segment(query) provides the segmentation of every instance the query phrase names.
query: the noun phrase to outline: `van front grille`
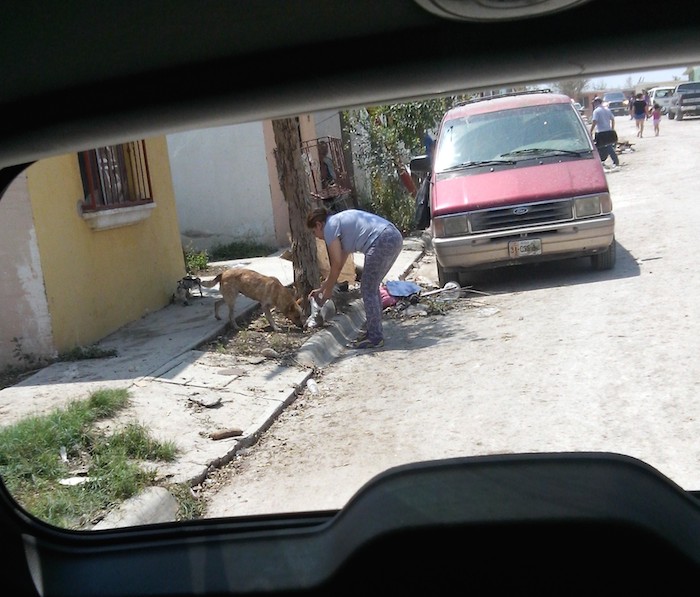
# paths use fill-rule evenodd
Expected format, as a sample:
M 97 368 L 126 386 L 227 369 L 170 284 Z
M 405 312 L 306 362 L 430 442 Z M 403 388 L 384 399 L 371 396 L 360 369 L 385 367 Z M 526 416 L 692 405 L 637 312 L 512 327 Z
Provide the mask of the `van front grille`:
M 505 230 L 530 226 L 543 223 L 548 223 L 573 220 L 572 202 L 568 200 L 561 201 L 546 202 L 478 211 L 470 213 L 471 233 L 490 231 Z

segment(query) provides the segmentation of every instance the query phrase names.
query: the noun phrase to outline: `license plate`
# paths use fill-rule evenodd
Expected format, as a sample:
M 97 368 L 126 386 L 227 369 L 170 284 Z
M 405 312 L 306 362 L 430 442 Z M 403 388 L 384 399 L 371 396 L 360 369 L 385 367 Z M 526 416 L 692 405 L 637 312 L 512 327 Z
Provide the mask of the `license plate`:
M 542 253 L 541 239 L 526 239 L 528 240 L 511 241 L 508 245 L 510 258 L 515 258 L 539 255 Z

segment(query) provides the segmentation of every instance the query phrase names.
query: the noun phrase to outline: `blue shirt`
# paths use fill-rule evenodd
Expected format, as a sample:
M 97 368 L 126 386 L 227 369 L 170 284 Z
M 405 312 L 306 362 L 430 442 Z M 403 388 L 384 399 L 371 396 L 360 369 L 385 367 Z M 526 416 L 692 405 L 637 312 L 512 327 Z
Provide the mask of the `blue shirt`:
M 324 228 L 324 238 L 327 245 L 331 244 L 336 238 L 340 239 L 343 252 L 348 253 L 358 252 L 366 253 L 383 230 L 389 226 L 394 226 L 390 222 L 379 216 L 363 210 L 349 209 L 328 216 Z

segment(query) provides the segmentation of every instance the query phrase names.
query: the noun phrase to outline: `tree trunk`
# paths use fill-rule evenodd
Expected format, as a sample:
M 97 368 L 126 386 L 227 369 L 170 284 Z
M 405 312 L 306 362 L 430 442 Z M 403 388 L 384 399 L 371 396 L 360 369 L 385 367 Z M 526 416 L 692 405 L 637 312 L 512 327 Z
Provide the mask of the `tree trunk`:
M 308 293 L 320 285 L 320 273 L 315 238 L 306 225 L 306 215 L 314 206 L 311 201 L 308 183 L 302 160 L 300 135 L 296 117 L 272 120 L 276 148 L 275 157 L 280 186 L 285 200 L 288 206 L 292 247 L 291 247 L 295 289 L 299 296 L 303 298 L 303 306 L 305 313 L 309 313 L 308 302 Z

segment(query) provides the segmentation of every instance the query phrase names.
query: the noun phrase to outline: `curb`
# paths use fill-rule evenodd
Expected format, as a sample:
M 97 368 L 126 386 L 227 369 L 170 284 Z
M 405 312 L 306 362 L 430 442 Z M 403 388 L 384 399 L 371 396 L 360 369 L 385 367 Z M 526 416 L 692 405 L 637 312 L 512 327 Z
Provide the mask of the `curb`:
M 309 368 L 309 371 L 303 374 L 300 386 L 305 384 L 312 377 L 314 368 L 322 368 L 332 363 L 344 352 L 346 343 L 355 337 L 366 320 L 364 306 L 361 298 L 349 303 L 347 311 L 335 315 L 324 328 L 312 336 L 297 352 L 296 360 L 301 365 Z M 177 521 L 178 503 L 174 496 L 164 487 L 151 487 L 136 496 L 125 501 L 93 527 L 95 531 L 130 526 L 136 526 Z M 226 458 L 229 462 L 239 450 L 253 445 L 261 434 L 269 428 L 280 413 L 297 398 L 294 390 L 273 410 L 261 422 L 256 431 L 248 435 Z M 416 255 L 402 270 L 398 278 L 403 278 L 425 254 L 425 238 L 414 238 Z M 215 338 L 224 330 L 225 326 L 209 335 L 197 345 Z

